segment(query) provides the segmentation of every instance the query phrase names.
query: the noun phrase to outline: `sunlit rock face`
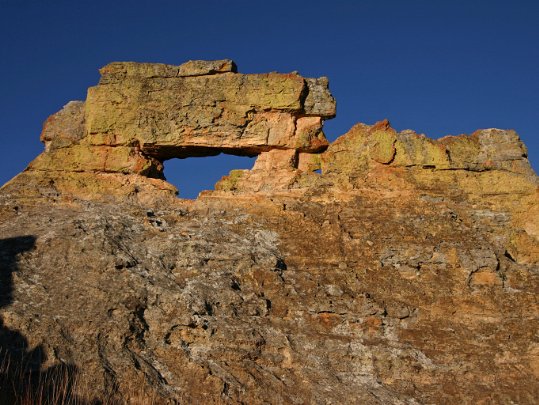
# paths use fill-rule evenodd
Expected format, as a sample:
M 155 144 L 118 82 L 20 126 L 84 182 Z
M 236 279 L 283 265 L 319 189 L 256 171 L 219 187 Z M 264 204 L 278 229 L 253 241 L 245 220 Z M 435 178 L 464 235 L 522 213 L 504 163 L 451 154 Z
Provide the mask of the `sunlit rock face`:
M 319 153 L 327 148 L 328 143 L 322 131 L 323 119 L 335 117 L 335 101 L 329 92 L 327 78 L 306 79 L 295 73 L 238 74 L 234 62 L 228 60 L 214 61 L 191 61 L 179 66 L 131 62 L 111 63 L 100 70 L 101 78 L 99 85 L 89 88 L 86 102 L 71 102 L 46 121 L 41 138 L 46 147 L 45 152 L 32 162 L 23 176 L 25 182 L 32 182 L 38 185 L 53 182 L 58 193 L 93 199 L 107 199 L 126 196 L 141 201 L 158 196 L 165 199 L 173 197 L 176 191 L 174 187 L 160 180 L 164 179 L 162 162 L 166 159 L 216 155 L 220 153 L 254 156 L 275 150 L 290 151 L 294 153 Z
M 233 61 L 191 61 L 179 66 L 115 62 L 103 68 L 100 84 L 90 89 L 86 102 L 71 102 L 46 121 L 41 137 L 46 149 L 26 170 L 0 189 L 0 349 L 42 375 L 63 366 L 91 392 L 76 394 L 83 398 L 126 402 L 149 398 L 158 403 L 325 403 L 400 404 L 508 403 L 535 404 L 539 393 L 538 293 L 539 289 L 539 180 L 528 163 L 526 147 L 513 130 L 488 129 L 434 140 L 409 130 L 398 132 L 385 120 L 372 125 L 358 124 L 329 145 L 321 131 L 322 121 L 335 116 L 335 103 L 328 90 L 327 78 L 305 79 L 296 74 L 238 75 Z M 174 198 L 175 188 L 163 179 L 162 162 L 168 158 L 221 154 L 258 155 L 252 170 L 234 170 L 194 201 Z
M 243 154 L 255 154 L 277 148 L 316 152 L 327 148 L 327 142 L 321 132 L 321 120 L 335 116 L 335 103 L 327 88 L 327 81 L 307 80 L 296 74 L 280 74 L 276 73 L 243 75 L 231 71 L 235 65 L 230 61 L 220 61 L 224 67 L 218 70 L 210 69 L 217 62 L 208 62 L 208 68 L 200 71 L 195 75 L 179 66 L 127 63 L 114 63 L 101 69 L 102 78 L 99 85 L 89 89 L 85 112 L 86 128 L 90 144 L 103 144 L 114 146 L 138 144 L 143 152 L 147 152 L 161 159 L 169 156 L 182 157 L 198 154 L 210 154 L 216 150 L 228 151 Z M 205 152 L 205 148 L 213 149 Z

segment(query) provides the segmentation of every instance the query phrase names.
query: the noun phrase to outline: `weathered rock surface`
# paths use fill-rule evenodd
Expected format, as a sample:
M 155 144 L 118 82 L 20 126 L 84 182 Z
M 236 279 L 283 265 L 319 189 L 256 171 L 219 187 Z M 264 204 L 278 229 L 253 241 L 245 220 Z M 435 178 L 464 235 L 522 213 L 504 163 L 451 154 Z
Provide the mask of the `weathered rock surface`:
M 194 156 L 208 156 L 223 153 L 253 156 L 279 150 L 310 154 L 320 152 L 327 148 L 328 143 L 322 131 L 323 119 L 335 117 L 335 101 L 329 92 L 327 78 L 305 79 L 297 74 L 237 74 L 234 62 L 227 60 L 215 61 L 191 61 L 179 66 L 130 62 L 109 64 L 100 70 L 101 78 L 99 85 L 89 88 L 86 102 L 71 102 L 45 122 L 41 138 L 45 145 L 45 152 L 37 158 L 15 182 L 34 185 L 27 188 L 27 198 L 39 197 L 40 193 L 33 193 L 33 189 L 49 188 L 51 193 L 68 194 L 81 198 L 106 199 L 118 197 L 141 201 L 154 200 L 156 196 L 164 200 L 173 200 L 177 190 L 164 181 L 162 162 L 167 159 Z M 146 182 L 139 175 L 154 179 Z M 267 180 L 272 183 L 272 177 L 268 175 Z
M 0 191 L 0 348 L 31 368 L 49 370 L 62 364 L 91 386 L 96 397 L 128 401 L 134 380 L 157 394 L 159 403 L 192 403 L 533 404 L 539 396 L 539 306 L 539 180 L 528 164 L 526 149 L 514 131 L 492 129 L 434 140 L 410 131 L 396 132 L 386 120 L 371 126 L 358 124 L 329 146 L 320 131 L 322 120 L 334 116 L 335 106 L 324 79 L 304 79 L 295 74 L 239 75 L 232 61 L 194 62 L 178 66 L 151 64 L 115 63 L 103 68 L 100 85 L 91 89 L 86 103 L 71 103 L 48 120 L 41 135 L 47 150 Z M 162 160 L 175 156 L 223 153 L 259 154 L 252 170 L 236 170 L 194 201 L 172 199 L 175 189 L 162 178 Z

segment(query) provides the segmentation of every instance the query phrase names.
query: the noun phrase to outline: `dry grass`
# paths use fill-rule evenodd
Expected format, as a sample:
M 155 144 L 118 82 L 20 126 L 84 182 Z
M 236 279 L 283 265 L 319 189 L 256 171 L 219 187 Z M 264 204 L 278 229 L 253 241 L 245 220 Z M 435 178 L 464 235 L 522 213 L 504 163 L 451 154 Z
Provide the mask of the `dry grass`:
M 150 390 L 144 381 L 132 381 L 121 394 L 117 392 L 106 395 L 96 395 L 96 391 L 86 383 L 81 380 L 75 366 L 62 365 L 51 367 L 45 370 L 33 370 L 27 365 L 16 363 L 12 360 L 8 353 L 2 353 L 0 347 L 0 404 L 33 405 L 118 405 L 122 404 L 139 405 L 158 405 L 164 401 L 154 390 Z

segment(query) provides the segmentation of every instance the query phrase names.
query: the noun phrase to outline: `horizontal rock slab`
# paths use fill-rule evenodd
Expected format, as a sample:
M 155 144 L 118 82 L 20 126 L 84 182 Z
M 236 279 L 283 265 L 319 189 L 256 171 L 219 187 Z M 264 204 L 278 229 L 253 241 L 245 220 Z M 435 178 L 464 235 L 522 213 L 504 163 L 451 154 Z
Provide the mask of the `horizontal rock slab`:
M 199 60 L 192 60 L 178 66 L 165 64 L 155 63 L 119 62 L 113 62 L 100 69 L 101 78 L 100 84 L 118 83 L 127 77 L 134 78 L 153 78 L 160 77 L 164 78 L 173 77 L 197 76 L 230 72 L 237 72 L 237 68 L 235 64 L 231 59 L 207 61 Z
M 162 164 L 154 159 L 143 156 L 137 148 L 120 146 L 119 147 L 101 146 L 73 145 L 72 147 L 56 149 L 48 153 L 44 153 L 37 157 L 29 166 L 29 170 L 48 171 L 65 171 L 80 172 L 123 173 L 128 174 L 132 173 L 145 175 L 148 177 L 161 177 L 158 173 L 162 172 Z
M 269 150 L 274 147 L 316 152 L 324 150 L 328 144 L 322 132 L 322 120 L 335 116 L 335 102 L 328 90 L 327 79 L 306 79 L 296 74 L 238 74 L 233 72 L 233 64 L 226 61 L 209 62 L 191 61 L 184 65 L 176 66 L 154 64 L 114 63 L 101 69 L 103 77 L 99 85 L 89 89 L 85 110 L 87 142 L 91 144 L 126 145 L 137 143 L 141 148 L 157 158 L 167 158 L 173 146 L 185 154 L 185 148 L 207 147 L 227 150 L 234 149 L 235 153 L 254 154 Z M 315 136 L 305 137 L 304 125 L 296 132 L 296 122 L 305 116 L 314 117 L 310 124 Z M 164 157 L 160 153 L 161 146 L 168 150 Z

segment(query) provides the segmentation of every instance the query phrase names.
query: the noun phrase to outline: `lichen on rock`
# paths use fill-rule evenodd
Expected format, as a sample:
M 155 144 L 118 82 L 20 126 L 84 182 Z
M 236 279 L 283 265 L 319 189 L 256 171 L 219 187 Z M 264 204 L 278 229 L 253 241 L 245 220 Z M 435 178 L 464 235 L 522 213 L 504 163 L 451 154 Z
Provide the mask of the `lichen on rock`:
M 111 63 L 100 70 L 101 79 L 98 85 L 90 88 L 85 102 L 71 102 L 45 122 L 41 138 L 46 146 L 45 152 L 30 164 L 24 176 L 49 181 L 69 171 L 69 177 L 78 179 L 68 188 L 77 197 L 77 183 L 86 190 L 84 173 L 117 173 L 115 195 L 121 195 L 123 181 L 120 175 L 140 175 L 156 179 L 163 179 L 163 160 L 196 156 L 209 156 L 221 153 L 254 156 L 274 149 L 318 153 L 327 148 L 328 143 L 322 131 L 323 120 L 335 116 L 335 102 L 328 89 L 328 79 L 305 79 L 297 74 L 239 74 L 232 60 L 214 61 L 190 61 L 178 66 L 159 64 L 124 62 Z M 109 198 L 109 194 L 100 195 L 97 187 L 94 198 Z M 172 188 L 160 186 L 156 193 L 168 192 Z M 145 184 L 151 190 L 155 180 Z M 123 195 L 131 195 L 131 190 L 127 187 Z M 67 189 L 59 189 L 58 193 L 65 194 Z
M 470 134 L 432 139 L 410 130 L 397 132 L 386 119 L 372 125 L 358 123 L 330 145 L 322 132 L 322 123 L 336 114 L 327 78 L 304 78 L 296 74 L 239 74 L 233 61 L 191 61 L 179 66 L 128 62 L 113 63 L 102 68 L 100 84 L 90 89 L 85 102 L 72 102 L 46 120 L 41 137 L 46 150 L 0 190 L 0 350 L 27 367 L 33 376 L 48 375 L 61 366 L 93 392 L 88 401 L 134 402 L 133 382 L 158 403 L 359 403 L 372 404 L 463 403 L 535 403 L 538 396 L 539 357 L 537 292 L 539 285 L 539 180 L 528 163 L 526 147 L 513 130 L 483 129 Z M 176 189 L 163 178 L 163 160 L 216 154 L 258 156 L 251 170 L 234 170 L 194 201 L 175 198 Z M 4 398 L 3 383 L 11 374 L 0 367 L 0 403 Z

